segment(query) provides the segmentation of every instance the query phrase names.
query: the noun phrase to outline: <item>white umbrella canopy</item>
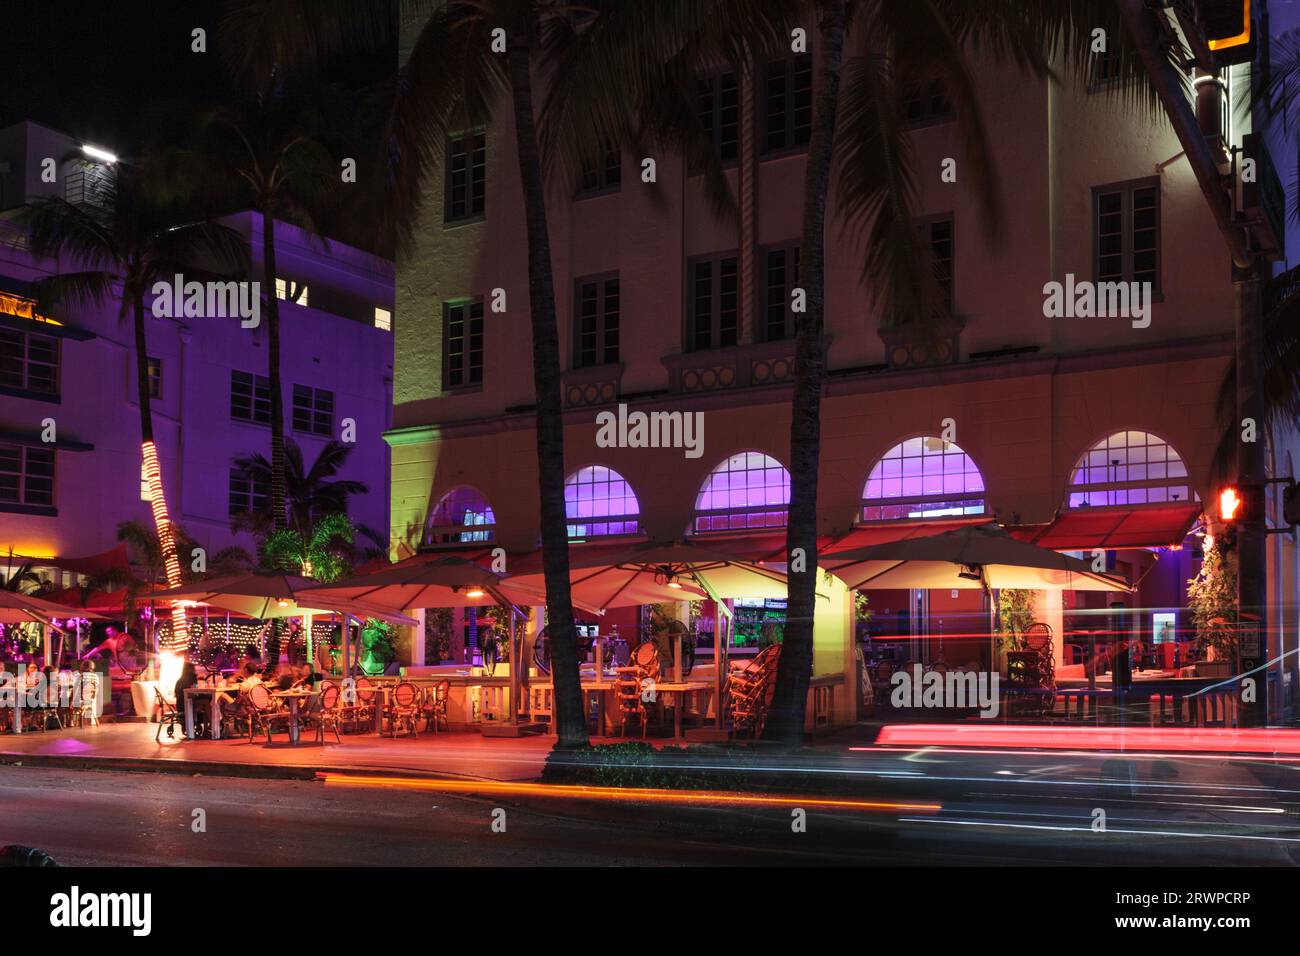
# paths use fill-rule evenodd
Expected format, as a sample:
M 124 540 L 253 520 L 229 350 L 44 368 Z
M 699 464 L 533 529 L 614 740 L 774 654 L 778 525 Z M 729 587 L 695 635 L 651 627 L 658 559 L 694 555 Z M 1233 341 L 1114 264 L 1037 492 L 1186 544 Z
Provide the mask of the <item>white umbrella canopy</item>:
M 446 557 L 435 560 L 385 568 L 375 572 L 307 589 L 299 596 L 302 601 L 350 601 L 397 611 L 417 608 L 507 606 L 536 605 L 545 599 L 541 592 L 519 587 L 512 581 L 505 581 L 490 571 L 462 558 Z
M 622 549 L 570 549 L 570 582 L 574 602 L 598 609 L 687 600 L 702 597 L 784 597 L 786 593 L 786 575 L 775 569 L 737 559 L 730 555 L 682 543 L 647 542 Z M 529 588 L 544 590 L 544 575 L 539 571 L 509 576 L 507 581 Z
M 152 593 L 149 597 L 162 601 L 190 601 L 219 608 L 260 620 L 302 616 L 308 614 L 348 613 L 358 617 L 375 617 L 406 625 L 415 625 L 415 620 L 381 606 L 339 598 L 327 601 L 314 593 L 310 598 L 305 594 L 318 583 L 310 579 L 284 574 L 269 575 L 249 573 L 213 578 L 191 584 Z
M 819 556 L 818 563 L 854 590 L 906 588 L 1079 590 L 1124 592 L 1132 588 L 1119 578 L 1092 571 L 1090 563 L 1016 539 L 994 524 L 969 526 L 929 536 L 905 539 Z
M 83 609 L 68 607 L 31 595 L 0 590 L 0 624 L 11 624 L 32 622 L 47 623 L 52 619 L 67 618 L 102 619 L 102 615 Z

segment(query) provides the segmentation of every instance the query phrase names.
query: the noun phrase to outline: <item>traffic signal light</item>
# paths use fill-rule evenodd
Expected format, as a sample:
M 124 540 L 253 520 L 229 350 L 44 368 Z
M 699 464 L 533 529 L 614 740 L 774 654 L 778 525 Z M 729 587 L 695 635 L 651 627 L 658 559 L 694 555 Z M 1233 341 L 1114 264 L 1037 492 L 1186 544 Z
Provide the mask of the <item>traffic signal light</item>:
M 1252 0 L 1200 0 L 1199 7 L 1207 41 L 1216 62 L 1221 66 L 1249 62 L 1254 59 L 1255 46 L 1252 19 Z
M 1223 487 L 1219 492 L 1217 500 L 1218 508 L 1217 518 L 1226 525 L 1236 525 L 1247 522 L 1262 520 L 1265 514 L 1265 498 L 1263 485 L 1254 484 L 1238 484 Z
M 1219 496 L 1218 513 L 1219 520 L 1225 523 L 1232 523 L 1236 521 L 1241 502 L 1237 489 L 1233 486 L 1229 486 L 1220 490 Z

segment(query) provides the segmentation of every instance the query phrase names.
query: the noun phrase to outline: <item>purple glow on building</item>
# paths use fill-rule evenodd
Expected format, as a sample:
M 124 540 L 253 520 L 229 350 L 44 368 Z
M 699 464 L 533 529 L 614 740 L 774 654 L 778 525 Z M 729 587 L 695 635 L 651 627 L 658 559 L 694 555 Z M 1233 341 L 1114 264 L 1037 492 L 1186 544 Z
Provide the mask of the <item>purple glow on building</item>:
M 1187 483 L 1187 468 L 1180 455 L 1163 439 L 1144 431 L 1124 431 L 1115 433 L 1097 442 L 1079 459 L 1072 472 L 1068 504 L 1069 508 L 1115 506 L 1196 500 Z
M 694 529 L 696 533 L 785 526 L 790 495 L 790 479 L 787 470 L 775 459 L 761 452 L 749 451 L 733 455 L 713 470 L 697 496 Z
M 477 490 L 467 486 L 460 486 L 444 494 L 430 515 L 425 538 L 425 544 L 484 542 L 493 541 L 495 518 L 491 506 Z
M 569 520 L 568 535 L 573 538 L 636 534 L 640 532 L 639 517 L 639 503 L 635 494 L 624 478 L 612 469 L 600 465 L 584 467 L 568 477 L 565 484 L 566 516 Z
M 862 520 L 867 521 L 983 514 L 986 508 L 983 498 L 984 484 L 980 471 L 970 456 L 954 443 L 935 437 L 922 436 L 908 439 L 889 449 L 873 467 L 864 486 Z

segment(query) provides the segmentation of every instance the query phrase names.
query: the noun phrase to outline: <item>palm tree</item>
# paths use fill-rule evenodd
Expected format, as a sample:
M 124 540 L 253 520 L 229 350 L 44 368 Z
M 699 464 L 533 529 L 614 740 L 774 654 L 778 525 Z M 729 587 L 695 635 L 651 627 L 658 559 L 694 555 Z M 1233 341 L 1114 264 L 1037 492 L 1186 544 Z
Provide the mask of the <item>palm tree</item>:
M 516 139 L 516 159 L 522 183 L 528 250 L 528 278 L 536 407 L 536 436 L 544 574 L 548 598 L 548 628 L 555 644 L 555 714 L 560 747 L 581 746 L 587 742 L 569 578 L 568 541 L 564 495 L 564 441 L 560 384 L 561 366 L 542 162 L 538 142 L 533 73 L 544 47 L 544 31 L 570 14 L 570 6 L 553 0 L 486 0 L 463 3 L 417 2 L 405 5 L 420 21 L 419 36 L 397 80 L 393 114 L 384 139 L 390 160 L 389 197 L 401 249 L 408 248 L 421 195 L 452 131 L 486 122 L 498 106 L 508 105 Z M 309 64 L 350 34 L 381 33 L 375 10 L 388 5 L 344 0 L 324 0 L 298 10 L 291 22 L 270 18 L 271 8 L 254 0 L 229 6 L 223 27 L 252 40 L 259 29 L 276 33 L 245 56 L 241 67 L 251 76 L 286 63 Z M 506 32 L 506 50 L 494 52 L 492 32 L 499 28 Z
M 206 269 L 237 274 L 246 260 L 246 251 L 237 232 L 211 222 L 186 222 L 183 209 L 170 197 L 153 164 L 147 158 L 138 166 L 121 161 L 108 168 L 97 203 L 73 205 L 60 197 L 42 197 L 20 210 L 16 219 L 29 230 L 32 253 L 41 258 L 63 259 L 82 268 L 44 278 L 37 285 L 40 300 L 54 304 L 104 305 L 118 296 L 120 321 L 130 315 L 134 332 L 137 400 L 140 414 L 143 473 L 148 483 L 155 530 L 164 550 L 166 582 L 174 587 L 182 583 L 182 563 L 176 553 L 176 534 L 169 515 L 154 436 L 148 376 L 148 355 L 145 298 L 159 280 L 170 282 L 175 274 L 188 272 L 193 275 Z M 172 651 L 184 652 L 186 635 L 184 609 L 173 604 Z
M 355 529 L 349 518 L 342 513 L 320 516 L 306 529 L 285 529 L 275 532 L 267 539 L 264 549 L 267 563 L 278 570 L 315 579 L 323 583 L 330 583 L 343 577 L 351 567 L 351 550 Z
M 332 159 L 323 142 L 327 98 L 323 87 L 315 88 L 316 98 L 308 99 L 278 83 L 241 102 L 237 108 L 212 110 L 200 123 L 194 170 L 207 170 L 215 162 L 234 174 L 246 197 L 261 217 L 262 299 L 267 322 L 268 365 L 271 399 L 271 452 L 270 513 L 277 531 L 286 525 L 285 424 L 282 377 L 276 234 L 276 219 L 298 225 L 314 236 L 318 234 L 317 215 L 326 207 Z M 286 279 L 285 299 L 297 302 L 304 290 L 304 283 Z M 208 183 L 220 189 L 221 179 L 211 178 Z
M 13 554 L 10 550 L 6 578 L 0 585 L 0 589 L 12 593 L 33 593 L 42 587 L 43 581 L 36 572 L 33 562 L 29 560 L 25 560 L 15 569 L 13 565 Z
M 310 468 L 306 468 L 301 447 L 292 438 L 285 441 L 285 491 L 288 515 L 288 527 L 301 533 L 307 533 L 315 519 L 323 515 L 347 512 L 351 496 L 368 494 L 369 486 L 364 482 L 348 479 L 336 479 L 353 450 L 351 446 L 332 439 L 325 444 Z M 234 458 L 233 465 L 256 484 L 269 485 L 273 467 L 260 452 Z

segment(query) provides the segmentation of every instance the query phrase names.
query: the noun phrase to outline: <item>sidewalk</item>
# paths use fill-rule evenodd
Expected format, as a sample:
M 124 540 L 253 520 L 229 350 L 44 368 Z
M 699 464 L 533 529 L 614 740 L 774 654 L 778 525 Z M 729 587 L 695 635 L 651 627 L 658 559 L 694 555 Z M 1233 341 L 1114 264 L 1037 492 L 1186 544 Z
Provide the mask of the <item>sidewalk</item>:
M 555 740 L 548 736 L 485 739 L 477 733 L 448 733 L 392 738 L 366 734 L 343 735 L 343 743 L 336 743 L 331 734 L 324 745 L 307 738 L 295 747 L 280 734 L 269 746 L 261 736 L 250 745 L 247 738 L 185 741 L 178 727 L 175 739 L 168 740 L 165 729 L 160 742 L 155 743 L 156 724 L 135 722 L 0 736 L 0 763 L 87 769 L 126 770 L 303 779 L 311 779 L 319 771 L 364 771 L 368 773 L 424 774 L 471 779 L 514 781 L 538 779 Z

